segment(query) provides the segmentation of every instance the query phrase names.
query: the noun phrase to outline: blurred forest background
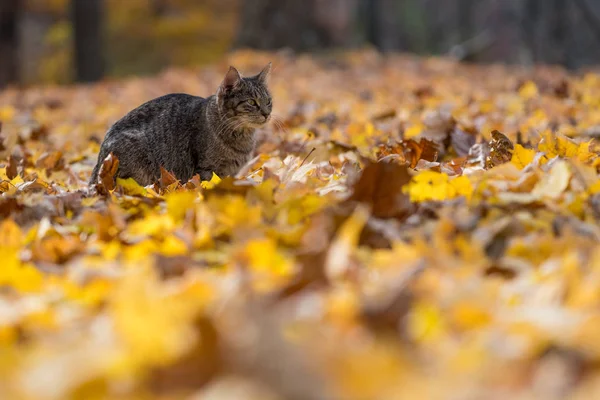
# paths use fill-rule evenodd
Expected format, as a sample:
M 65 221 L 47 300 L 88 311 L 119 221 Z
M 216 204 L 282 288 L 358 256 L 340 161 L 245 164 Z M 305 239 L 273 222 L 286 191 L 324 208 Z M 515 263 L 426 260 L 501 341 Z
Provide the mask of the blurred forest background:
M 168 66 L 195 66 L 214 61 L 232 48 L 247 47 L 262 49 L 287 48 L 298 51 L 321 51 L 325 49 L 373 46 L 382 51 L 400 51 L 421 54 L 448 55 L 470 62 L 502 62 L 529 65 L 537 63 L 557 64 L 576 69 L 600 63 L 600 0 L 0 0 L 0 87 L 10 84 L 59 83 L 96 81 L 103 78 L 154 73 Z

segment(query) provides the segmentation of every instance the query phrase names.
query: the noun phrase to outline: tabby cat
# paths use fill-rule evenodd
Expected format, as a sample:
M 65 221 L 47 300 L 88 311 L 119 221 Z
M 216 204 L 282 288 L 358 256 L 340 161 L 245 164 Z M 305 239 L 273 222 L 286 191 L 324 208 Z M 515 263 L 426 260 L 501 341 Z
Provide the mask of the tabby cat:
M 142 185 L 149 185 L 161 178 L 160 166 L 172 173 L 182 182 L 186 182 L 198 173 L 202 180 L 210 180 L 213 172 L 220 176 L 234 176 L 250 159 L 255 146 L 255 130 L 269 122 L 272 109 L 272 99 L 266 82 L 272 68 L 270 62 L 257 76 L 243 77 L 236 68 L 231 66 L 215 95 L 205 98 L 184 94 L 169 94 L 150 101 L 133 110 L 113 125 L 108 131 L 101 146 L 97 163 L 92 173 L 90 185 L 98 184 L 100 167 L 107 156 L 112 153 L 119 159 L 119 165 L 116 176 L 122 178 L 132 178 Z

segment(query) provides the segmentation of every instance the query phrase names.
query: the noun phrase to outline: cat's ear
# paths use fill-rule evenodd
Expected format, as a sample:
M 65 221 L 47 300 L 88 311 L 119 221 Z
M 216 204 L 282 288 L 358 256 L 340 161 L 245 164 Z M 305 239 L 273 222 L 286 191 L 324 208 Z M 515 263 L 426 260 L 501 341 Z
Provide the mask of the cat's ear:
M 265 83 L 266 83 L 271 71 L 272 64 L 270 61 L 269 63 L 257 76 L 259 81 L 264 84 Z
M 240 82 L 242 78 L 241 75 L 237 69 L 232 66 L 230 66 L 230 68 L 227 73 L 222 83 L 222 88 L 227 89 L 231 89 L 236 87 Z

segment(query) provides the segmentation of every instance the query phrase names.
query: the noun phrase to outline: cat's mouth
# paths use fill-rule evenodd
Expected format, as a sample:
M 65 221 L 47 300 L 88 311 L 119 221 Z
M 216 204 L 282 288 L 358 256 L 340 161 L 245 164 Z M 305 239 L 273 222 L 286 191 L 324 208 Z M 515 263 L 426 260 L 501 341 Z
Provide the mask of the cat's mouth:
M 247 120 L 246 125 L 249 127 L 256 128 L 260 128 L 264 126 L 271 120 L 271 116 L 269 115 L 265 116 L 261 115 L 262 116 L 257 116 L 249 119 Z

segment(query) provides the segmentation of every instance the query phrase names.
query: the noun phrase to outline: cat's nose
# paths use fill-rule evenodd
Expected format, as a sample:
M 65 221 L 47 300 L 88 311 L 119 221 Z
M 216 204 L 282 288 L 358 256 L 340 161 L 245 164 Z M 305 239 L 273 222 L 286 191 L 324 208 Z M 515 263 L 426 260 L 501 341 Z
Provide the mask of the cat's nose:
M 269 118 L 270 114 L 270 112 L 263 112 L 265 111 L 261 112 L 261 113 L 265 119 L 265 121 Z

